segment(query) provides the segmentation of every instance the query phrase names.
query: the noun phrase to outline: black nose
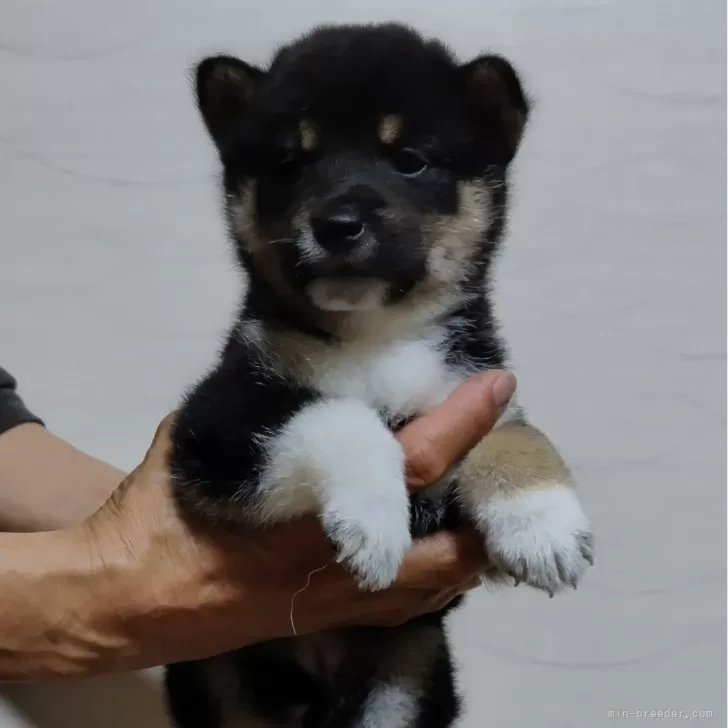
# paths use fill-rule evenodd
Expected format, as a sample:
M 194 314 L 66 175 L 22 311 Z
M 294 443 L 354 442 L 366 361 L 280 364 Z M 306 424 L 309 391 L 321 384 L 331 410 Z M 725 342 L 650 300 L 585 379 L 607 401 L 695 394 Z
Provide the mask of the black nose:
M 346 254 L 357 246 L 364 232 L 364 225 L 361 212 L 357 205 L 349 203 L 328 206 L 319 212 L 312 215 L 310 220 L 313 233 L 319 245 L 330 253 L 337 254 Z

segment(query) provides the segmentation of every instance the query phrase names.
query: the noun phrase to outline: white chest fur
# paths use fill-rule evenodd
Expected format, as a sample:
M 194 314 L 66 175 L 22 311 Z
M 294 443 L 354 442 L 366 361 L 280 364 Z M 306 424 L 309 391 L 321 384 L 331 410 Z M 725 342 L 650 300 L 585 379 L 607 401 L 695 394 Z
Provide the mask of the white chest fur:
M 445 399 L 466 376 L 447 364 L 441 347 L 442 333 L 437 331 L 426 338 L 388 342 L 354 343 L 329 347 L 313 356 L 307 357 L 308 383 L 327 396 L 357 399 L 392 416 L 410 416 L 428 410 Z

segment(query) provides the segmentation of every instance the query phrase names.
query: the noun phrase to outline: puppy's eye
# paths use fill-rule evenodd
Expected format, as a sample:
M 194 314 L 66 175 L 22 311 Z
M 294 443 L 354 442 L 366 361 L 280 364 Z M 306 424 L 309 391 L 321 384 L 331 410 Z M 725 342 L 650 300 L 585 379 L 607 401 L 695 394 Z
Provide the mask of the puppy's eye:
M 394 167 L 398 172 L 404 176 L 411 177 L 417 176 L 427 169 L 429 165 L 428 161 L 421 153 L 409 148 L 404 148 L 393 153 L 391 160 Z

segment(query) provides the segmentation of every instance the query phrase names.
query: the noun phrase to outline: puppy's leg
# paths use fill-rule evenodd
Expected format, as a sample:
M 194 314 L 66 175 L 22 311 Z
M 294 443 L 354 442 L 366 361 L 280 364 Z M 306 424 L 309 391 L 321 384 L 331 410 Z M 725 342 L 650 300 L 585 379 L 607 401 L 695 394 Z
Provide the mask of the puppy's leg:
M 404 455 L 397 441 L 373 409 L 354 399 L 322 399 L 316 395 L 271 378 L 262 379 L 253 371 L 247 377 L 239 365 L 234 371 L 218 370 L 200 385 L 188 399 L 175 426 L 172 470 L 179 500 L 191 512 L 209 518 L 259 525 L 285 521 L 309 513 L 318 514 L 342 561 L 351 569 L 363 586 L 374 589 L 390 585 L 411 542 L 409 530 L 409 505 L 404 478 Z
M 409 502 L 404 480 L 404 456 L 399 444 L 375 411 L 359 401 L 346 399 L 329 399 L 316 402 L 300 410 L 267 443 L 267 460 L 260 482 L 261 516 L 264 521 L 290 517 L 304 512 L 319 511 L 325 531 L 337 548 L 339 561 L 344 562 L 358 578 L 361 585 L 373 589 L 386 587 L 393 582 L 405 552 L 411 544 L 409 528 Z
M 459 493 L 468 516 L 473 519 L 485 537 L 488 553 L 504 571 L 513 575 L 517 582 L 522 581 L 552 594 L 566 585 L 576 586 L 587 565 L 593 562 L 593 541 L 589 524 L 575 493 L 571 474 L 555 448 L 541 432 L 517 417 L 496 428 L 474 448 L 464 462 L 459 482 Z
M 460 700 L 455 689 L 453 668 L 445 635 L 441 624 L 411 624 L 400 630 L 393 630 L 375 681 L 351 728 L 450 728 L 460 713 Z

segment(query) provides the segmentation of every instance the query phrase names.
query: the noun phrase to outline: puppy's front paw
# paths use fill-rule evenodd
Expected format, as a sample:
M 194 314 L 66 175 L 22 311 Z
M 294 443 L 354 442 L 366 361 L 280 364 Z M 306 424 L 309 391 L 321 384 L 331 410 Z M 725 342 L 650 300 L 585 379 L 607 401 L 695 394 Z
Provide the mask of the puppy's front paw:
M 566 586 L 576 587 L 587 566 L 593 563 L 593 539 L 588 521 L 574 491 L 567 486 L 551 485 L 547 487 L 522 491 L 512 497 L 495 499 L 485 504 L 479 514 L 479 526 L 485 536 L 488 553 L 501 569 L 513 576 L 517 584 L 522 581 L 551 595 Z
M 350 491 L 347 497 L 334 499 L 322 514 L 322 521 L 325 531 L 337 550 L 337 560 L 350 570 L 362 588 L 373 590 L 386 588 L 393 583 L 405 554 L 411 545 L 408 504 L 403 480 L 399 478 L 385 483 L 373 493 L 369 482 L 369 491 Z
M 282 520 L 313 512 L 318 512 L 324 528 L 337 551 L 338 559 L 350 569 L 364 588 L 375 589 L 387 587 L 393 582 L 404 555 L 411 542 L 409 530 L 409 500 L 404 479 L 405 463 L 401 446 L 373 409 L 358 400 L 335 399 L 316 402 L 299 412 L 275 439 L 269 453 L 269 463 L 261 485 L 264 518 Z

